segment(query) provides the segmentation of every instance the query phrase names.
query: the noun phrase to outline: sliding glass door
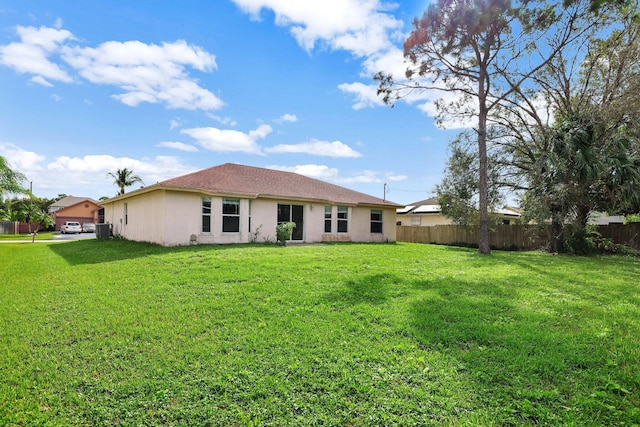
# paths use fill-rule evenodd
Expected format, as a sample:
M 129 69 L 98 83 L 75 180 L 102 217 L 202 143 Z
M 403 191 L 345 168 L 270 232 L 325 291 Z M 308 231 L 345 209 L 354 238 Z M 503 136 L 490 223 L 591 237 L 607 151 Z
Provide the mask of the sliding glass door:
M 293 230 L 290 240 L 296 240 L 301 241 L 304 237 L 304 206 L 300 205 L 278 204 L 278 214 L 277 218 L 278 224 L 286 222 L 293 222 L 297 225 Z

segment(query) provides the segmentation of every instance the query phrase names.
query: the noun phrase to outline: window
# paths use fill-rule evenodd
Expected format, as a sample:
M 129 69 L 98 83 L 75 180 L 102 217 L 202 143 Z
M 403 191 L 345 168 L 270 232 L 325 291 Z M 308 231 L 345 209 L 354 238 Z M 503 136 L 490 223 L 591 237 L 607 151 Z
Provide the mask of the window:
M 202 197 L 202 227 L 201 231 L 204 233 L 211 233 L 211 199 L 208 197 Z
M 125 225 L 128 224 L 128 204 L 126 203 L 124 203 L 124 223 Z
M 239 210 L 240 204 L 240 199 L 223 199 L 222 204 L 223 209 L 222 210 L 223 217 L 222 232 L 240 232 L 240 214 Z
M 337 233 L 348 233 L 348 207 L 344 206 L 337 206 Z
M 416 215 L 415 215 L 411 217 L 411 225 L 414 226 L 420 226 L 421 224 L 421 217 Z
M 371 222 L 370 229 L 371 233 L 382 233 L 382 210 L 371 210 Z
M 326 233 L 331 233 L 332 229 L 332 207 L 330 206 L 325 206 L 325 213 L 324 218 L 325 216 L 324 231 Z

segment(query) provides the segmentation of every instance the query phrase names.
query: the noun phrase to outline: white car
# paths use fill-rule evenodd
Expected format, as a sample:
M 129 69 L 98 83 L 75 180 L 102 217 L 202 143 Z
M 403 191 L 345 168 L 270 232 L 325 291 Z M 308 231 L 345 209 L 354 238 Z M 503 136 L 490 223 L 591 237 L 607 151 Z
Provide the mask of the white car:
M 82 232 L 82 227 L 79 222 L 69 221 L 65 221 L 61 227 L 60 231 L 62 234 L 73 233 L 78 233 L 78 234 Z
M 92 233 L 96 232 L 96 227 L 95 223 L 83 223 L 82 226 L 82 232 L 85 233 Z

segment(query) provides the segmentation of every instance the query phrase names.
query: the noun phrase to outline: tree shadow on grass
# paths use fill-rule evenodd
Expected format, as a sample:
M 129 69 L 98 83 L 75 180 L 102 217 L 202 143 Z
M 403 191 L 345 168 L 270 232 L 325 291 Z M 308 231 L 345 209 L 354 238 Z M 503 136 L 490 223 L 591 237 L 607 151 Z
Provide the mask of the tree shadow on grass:
M 102 241 L 90 239 L 92 240 L 81 240 L 65 243 L 57 243 L 49 245 L 50 249 L 59 256 L 66 260 L 71 265 L 106 263 L 116 261 L 140 258 L 148 256 L 165 254 L 170 253 L 192 253 L 194 257 L 202 256 L 203 252 L 219 251 L 237 247 L 234 245 L 209 245 L 164 247 L 156 244 L 123 240 L 112 240 Z
M 344 281 L 344 285 L 323 296 L 326 301 L 333 305 L 352 305 L 363 304 L 377 305 L 385 303 L 389 298 L 389 289 L 394 283 L 398 283 L 398 278 L 392 275 L 386 274 L 371 274 L 357 277 L 356 279 Z
M 571 420 L 589 420 L 605 411 L 611 415 L 613 420 L 622 413 L 609 409 L 630 406 L 626 396 L 608 392 L 607 388 L 612 382 L 633 389 L 633 384 L 625 384 L 625 375 L 612 372 L 606 363 L 616 363 L 611 356 L 611 350 L 618 351 L 610 338 L 603 336 L 592 321 L 607 315 L 607 307 L 593 307 L 586 316 L 581 306 L 567 307 L 567 317 L 563 317 L 543 304 L 532 307 L 507 285 L 498 283 L 487 284 L 478 289 L 476 283 L 450 281 L 445 286 L 432 282 L 417 282 L 414 287 L 430 292 L 410 305 L 407 328 L 420 345 L 429 351 L 448 355 L 459 363 L 466 378 L 472 379 L 473 394 L 482 398 L 482 406 L 495 413 L 495 420 L 498 425 L 538 424 L 545 425 L 562 424 Z M 572 418 L 570 408 L 580 413 L 582 418 Z M 594 393 L 599 393 L 597 398 L 593 398 Z

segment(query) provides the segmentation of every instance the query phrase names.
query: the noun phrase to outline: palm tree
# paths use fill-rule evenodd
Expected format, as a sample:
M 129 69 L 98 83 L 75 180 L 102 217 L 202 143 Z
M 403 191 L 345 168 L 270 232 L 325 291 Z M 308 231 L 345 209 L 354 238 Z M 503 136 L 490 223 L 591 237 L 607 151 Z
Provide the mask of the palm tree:
M 122 169 L 118 169 L 115 174 L 113 173 L 107 173 L 107 177 L 111 176 L 114 180 L 114 184 L 120 188 L 120 195 L 125 194 L 125 187 L 131 186 L 137 182 L 144 184 L 141 178 L 137 175 L 133 175 L 133 171 L 126 168 Z
M 27 204 L 24 204 L 19 212 L 20 219 L 28 224 L 29 233 L 32 235 L 32 242 L 35 242 L 35 236 L 41 228 L 45 229 L 50 226 L 55 224 L 55 222 L 51 216 L 44 210 L 37 205 L 31 203 Z M 32 230 L 32 225 L 35 225 L 35 230 Z
M 19 172 L 15 171 L 11 169 L 8 162 L 4 157 L 0 156 L 0 197 L 4 193 L 25 193 L 25 189 L 21 186 L 22 182 L 26 179 L 25 175 Z

